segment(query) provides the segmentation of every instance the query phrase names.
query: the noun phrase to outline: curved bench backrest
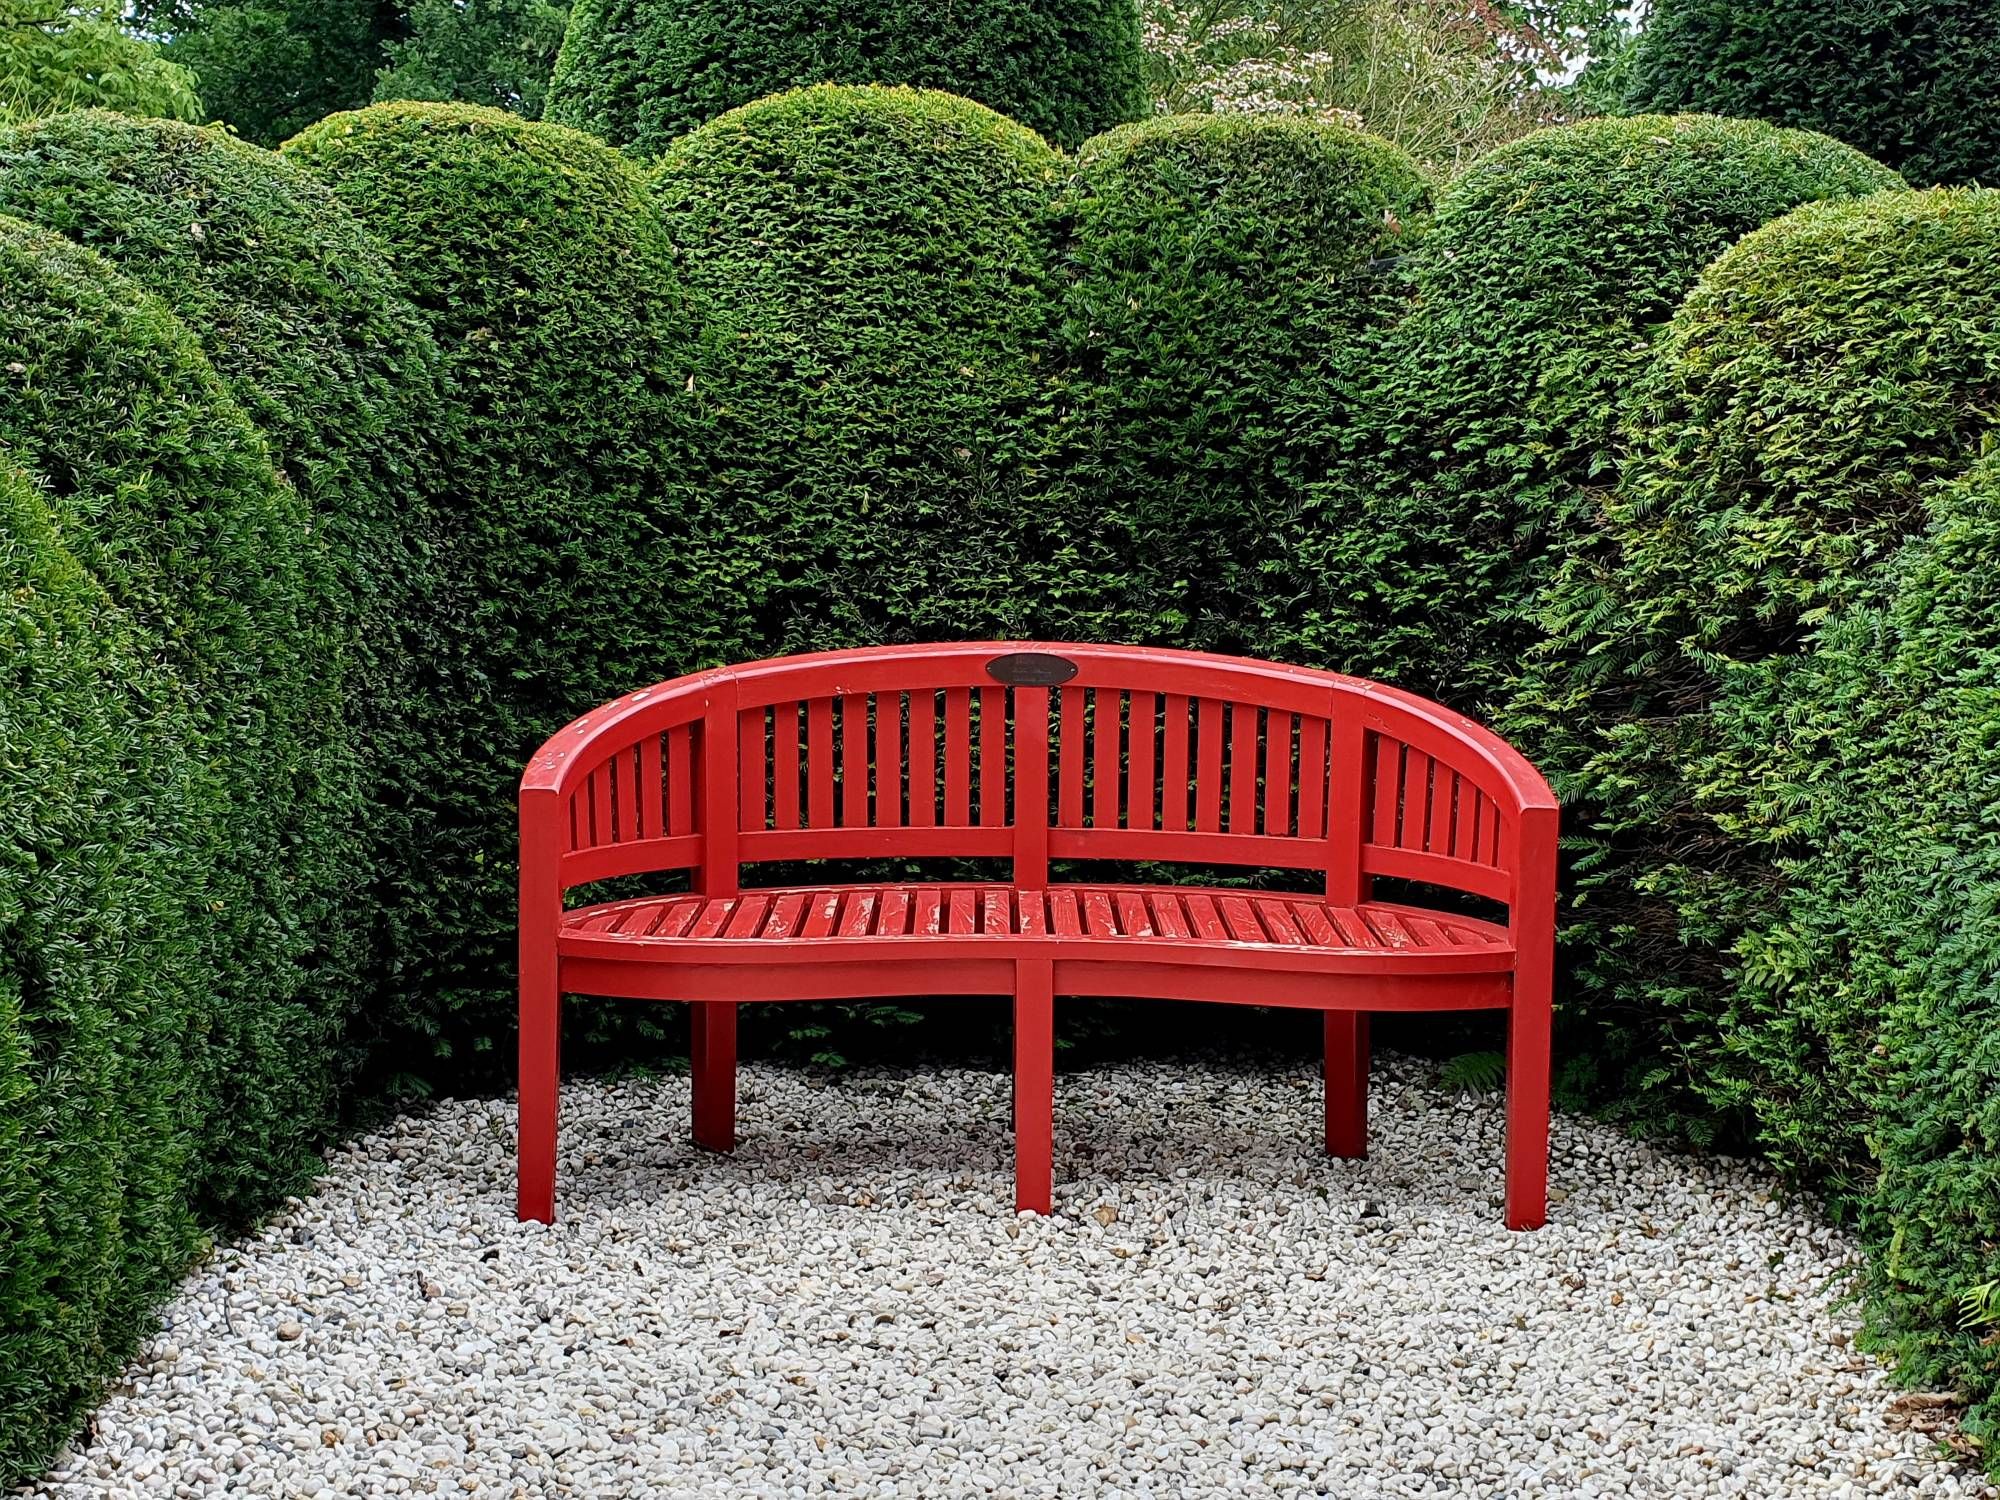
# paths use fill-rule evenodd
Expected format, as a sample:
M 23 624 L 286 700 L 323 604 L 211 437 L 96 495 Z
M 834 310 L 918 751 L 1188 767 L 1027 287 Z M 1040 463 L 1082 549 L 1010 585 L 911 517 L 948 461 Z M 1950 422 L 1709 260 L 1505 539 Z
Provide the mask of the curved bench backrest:
M 1010 859 L 1022 887 L 1046 884 L 1051 860 L 1134 860 L 1323 871 L 1331 900 L 1362 900 L 1371 875 L 1401 876 L 1513 902 L 1525 826 L 1547 815 L 1551 862 L 1555 802 L 1542 778 L 1504 742 L 1462 716 L 1398 690 L 1325 672 L 1187 652 L 1091 645 L 977 643 L 883 648 L 786 658 L 697 674 L 634 693 L 574 723 L 543 746 L 522 783 L 524 882 L 531 862 L 553 866 L 560 887 L 645 871 L 689 868 L 710 894 L 734 892 L 741 865 L 758 861 L 983 856 Z

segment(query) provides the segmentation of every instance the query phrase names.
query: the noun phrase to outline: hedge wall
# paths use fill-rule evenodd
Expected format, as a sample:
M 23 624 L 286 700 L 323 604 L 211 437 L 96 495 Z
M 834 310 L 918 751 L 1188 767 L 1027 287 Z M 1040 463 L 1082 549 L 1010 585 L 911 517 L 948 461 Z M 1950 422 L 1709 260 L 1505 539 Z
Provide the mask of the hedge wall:
M 1803 1023 L 1780 1007 L 1763 1011 L 1732 988 L 1733 943 L 1771 894 L 1770 846 L 1792 832 L 1744 811 L 1786 740 L 1773 705 L 1809 634 L 1834 611 L 1877 590 L 1884 561 L 1925 522 L 1934 486 L 1963 470 L 1991 435 L 2000 355 L 2000 194 L 1939 190 L 1809 206 L 1751 235 L 1713 264 L 1672 323 L 1624 418 L 1632 453 L 1607 517 L 1607 548 L 1575 554 L 1544 602 L 1552 653 L 1525 675 L 1509 716 L 1584 809 L 1571 826 L 1593 830 L 1578 867 L 1577 976 L 1613 1035 L 1606 1046 L 1653 1060 L 1633 1085 L 1660 1109 L 1736 1123 L 1772 1086 L 1739 1034 L 1755 1026 L 1794 1035 Z M 1818 1126 L 1756 1122 L 1767 1149 L 1809 1165 Z
M 441 726 L 412 753 L 410 882 L 395 918 L 402 958 L 383 1009 L 420 1040 L 379 1054 L 421 1075 L 511 1075 L 516 786 L 524 763 L 543 739 L 580 711 L 641 683 L 719 659 L 740 637 L 731 569 L 754 566 L 704 542 L 695 424 L 709 385 L 673 260 L 639 171 L 616 151 L 581 133 L 471 106 L 395 103 L 331 117 L 287 143 L 284 153 L 322 179 L 386 248 L 407 294 L 429 318 L 444 356 L 451 398 L 436 414 L 448 451 L 439 520 L 440 583 L 429 613 Z
M 339 1036 L 352 979 L 331 958 L 331 936 L 350 909 L 357 801 L 343 721 L 343 602 L 296 498 L 274 473 L 261 441 L 184 328 L 90 252 L 16 220 L 0 218 L 0 342 L 11 355 L 0 385 L 0 449 L 43 481 L 39 495 L 8 479 L 3 548 L 20 585 L 7 589 L 8 637 L 0 739 L 10 776 L 0 852 L 10 890 L 0 896 L 0 1200 L 0 1288 L 9 1312 L 0 1384 L 0 1465 L 27 1464 L 129 1352 L 151 1303 L 179 1275 L 196 1243 L 195 1220 L 244 1213 L 309 1179 L 333 1108 Z
M 677 137 L 729 110 L 782 90 L 821 84 L 894 84 L 949 90 L 1001 111 L 1064 146 L 1147 112 L 1135 0 L 988 0 L 948 16 L 917 0 L 577 0 L 546 100 L 546 118 L 594 132 L 645 155 L 659 155 Z
M 1359 373 L 1398 308 L 1398 280 L 1384 264 L 1412 242 L 1429 210 L 1430 191 L 1415 165 L 1395 146 L 1335 123 L 1266 117 L 1182 115 L 1121 127 L 1086 144 L 1055 201 L 1051 231 L 1057 270 L 1052 481 L 1037 506 L 1043 531 L 1021 547 L 1035 562 L 1036 628 L 1054 634 L 1282 655 L 1299 633 L 1295 596 L 1271 584 L 1300 540 L 1302 497 L 1325 470 L 1328 435 L 1348 418 Z
M 205 1070 L 180 1084 L 211 1103 L 200 1165 L 203 1196 L 220 1213 L 253 1208 L 307 1171 L 333 1111 L 337 1044 L 356 980 L 343 934 L 361 887 L 360 796 L 345 718 L 346 601 L 296 494 L 275 475 L 263 442 L 188 333 L 160 303 L 117 276 L 98 256 L 16 220 L 0 219 L 0 344 L 11 356 L 0 390 L 0 444 L 46 483 L 63 543 L 158 649 L 161 664 L 179 677 L 204 748 L 222 774 L 229 869 L 209 911 L 192 916 L 214 988 L 199 1025 L 210 1034 Z
M 335 962 L 357 978 L 352 1003 L 380 987 L 393 954 L 411 942 L 409 911 L 395 896 L 423 886 L 429 872 L 409 864 L 422 799 L 421 748 L 436 736 L 440 704 L 431 669 L 443 643 L 431 626 L 441 539 L 427 491 L 451 480 L 430 430 L 441 403 L 439 355 L 425 320 L 403 297 L 383 256 L 326 187 L 293 163 L 215 131 L 94 112 L 63 117 L 0 135 L 0 210 L 41 224 L 99 252 L 164 302 L 195 335 L 302 500 L 353 611 L 344 628 L 352 654 L 348 699 L 365 786 L 366 884 L 337 925 Z
M 1927 492 L 1930 527 L 1882 568 L 1867 603 L 1839 611 L 1774 690 L 1743 715 L 1732 694 L 1717 703 L 1733 734 L 1777 730 L 1752 779 L 1739 775 L 1741 822 L 1770 858 L 1772 889 L 1732 942 L 1729 1103 L 1754 1110 L 1760 1140 L 1787 1166 L 1829 1183 L 1840 1209 L 1857 1217 L 1867 1243 L 1868 1333 L 1913 1382 L 1964 1391 L 1972 1400 L 1968 1431 L 2000 1438 L 2000 1298 L 1979 1290 L 2000 1281 L 2000 898 L 2000 596 L 2000 451 L 1960 479 Z
M 1915 184 L 2000 182 L 2000 102 L 1991 83 L 2000 66 L 2000 7 L 1987 0 L 1656 0 L 1629 59 L 1625 103 L 1634 110 L 1702 110 L 1822 131 L 1890 163 Z
M 954 637 L 1010 629 L 1026 603 L 1010 537 L 1029 485 L 1048 318 L 1040 216 L 1061 158 L 1031 131 L 953 95 L 896 88 L 826 87 L 800 91 L 736 110 L 674 144 L 656 176 L 661 213 L 692 288 L 708 302 L 723 348 L 712 386 L 712 508 L 738 532 L 745 573 L 732 586 L 759 603 L 754 638 L 761 653 L 883 641 Z
M 200 1245 L 190 1201 L 200 1103 L 181 1083 L 199 1062 L 199 1018 L 209 1013 L 200 948 L 186 917 L 207 883 L 202 807 L 212 790 L 190 787 L 200 735 L 181 710 L 178 684 L 148 664 L 158 646 L 133 639 L 109 599 L 62 548 L 42 497 L 18 469 L 0 464 L 0 762 L 8 778 L 0 806 L 0 1309 L 0 1488 L 27 1480 L 64 1439 Z
M 1651 342 L 1707 262 L 1743 234 L 1805 201 L 1863 195 L 1900 181 L 1868 158 L 1825 138 L 1741 121 L 1696 116 L 1593 121 L 1541 131 L 1485 156 L 1442 193 L 1433 224 L 1400 268 L 1408 280 L 1409 313 L 1385 340 L 1345 425 L 1331 432 L 1335 461 L 1306 502 L 1293 572 L 1280 574 L 1281 592 L 1299 598 L 1301 657 L 1386 677 L 1475 713 L 1490 710 L 1500 685 L 1541 632 L 1527 616 L 1555 561 L 1594 532 L 1600 494 L 1609 481 L 1617 402 L 1648 361 Z

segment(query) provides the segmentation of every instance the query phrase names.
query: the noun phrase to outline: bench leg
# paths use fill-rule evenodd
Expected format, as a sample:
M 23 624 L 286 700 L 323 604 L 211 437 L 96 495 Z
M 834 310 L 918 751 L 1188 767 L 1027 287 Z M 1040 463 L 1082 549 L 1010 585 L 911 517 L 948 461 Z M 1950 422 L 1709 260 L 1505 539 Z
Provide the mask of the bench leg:
M 693 1136 L 697 1145 L 714 1152 L 732 1152 L 735 1142 L 736 1068 L 737 1015 L 735 1002 L 696 1002 L 692 1004 L 691 1034 L 691 1060 L 693 1080 Z
M 1330 1155 L 1354 1160 L 1367 1157 L 1368 1080 L 1370 1061 L 1369 1019 L 1366 1013 L 1353 1011 L 1328 1011 L 1324 1013 L 1324 1070 L 1325 1150 Z
M 560 997 L 553 953 L 545 956 L 523 956 L 519 1006 L 517 1138 L 517 1218 L 553 1223 L 560 1070 Z
M 1014 1080 L 1014 1134 L 1016 1161 L 1016 1210 L 1046 1214 L 1052 1211 L 1053 1037 L 1052 961 L 1024 960 L 1016 964 Z
M 1552 1017 L 1549 980 L 1544 976 L 1538 986 L 1530 975 L 1517 974 L 1514 1001 L 1509 1012 L 1507 1059 L 1506 1184 L 1506 1224 L 1511 1230 L 1533 1230 L 1545 1224 L 1549 1130 Z

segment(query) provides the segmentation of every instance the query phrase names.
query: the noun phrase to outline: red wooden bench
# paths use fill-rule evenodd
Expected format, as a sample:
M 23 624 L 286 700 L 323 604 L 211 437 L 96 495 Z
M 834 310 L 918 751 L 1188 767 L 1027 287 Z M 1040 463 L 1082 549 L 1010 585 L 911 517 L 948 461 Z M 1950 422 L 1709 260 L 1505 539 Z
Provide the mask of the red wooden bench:
M 1051 1204 L 1053 996 L 1121 996 L 1295 1007 L 1324 1011 L 1326 1150 L 1344 1157 L 1365 1155 L 1369 1011 L 1508 1010 L 1506 1223 L 1522 1230 L 1544 1223 L 1557 806 L 1543 778 L 1508 744 L 1464 717 L 1405 692 L 1338 674 L 1186 652 L 1091 645 L 951 644 L 841 651 L 711 670 L 634 692 L 570 724 L 535 755 L 521 786 L 519 1216 L 553 1220 L 560 995 L 574 993 L 691 1003 L 694 1137 L 702 1147 L 733 1148 L 738 1002 L 948 994 L 1014 997 L 1016 1207 L 1047 1213 Z M 744 868 L 768 861 L 956 857 L 1011 861 L 1009 882 L 745 887 Z M 1052 880 L 1051 861 L 1147 861 L 1310 871 L 1324 879 L 1319 895 Z M 1378 876 L 1464 892 L 1506 905 L 1507 925 L 1372 898 Z M 567 889 L 625 875 L 684 870 L 689 892 L 565 908 Z

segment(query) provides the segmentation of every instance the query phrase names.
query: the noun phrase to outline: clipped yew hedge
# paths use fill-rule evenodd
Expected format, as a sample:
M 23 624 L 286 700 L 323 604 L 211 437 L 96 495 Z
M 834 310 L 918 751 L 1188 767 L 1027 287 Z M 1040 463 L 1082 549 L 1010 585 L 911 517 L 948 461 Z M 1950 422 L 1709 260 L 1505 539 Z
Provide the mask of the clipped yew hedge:
M 202 1102 L 185 1081 L 200 1071 L 202 1022 L 211 1012 L 201 943 L 188 918 L 209 888 L 205 855 L 214 845 L 203 814 L 216 805 L 213 788 L 200 785 L 199 733 L 181 707 L 182 685 L 151 664 L 158 647 L 136 637 L 102 589 L 60 544 L 46 503 L 28 475 L 0 465 L 0 762 L 7 780 L 0 806 L 0 1310 L 0 1486 L 27 1480 L 63 1441 L 200 1247 L 193 1204 Z
M 1150 107 L 1143 84 L 1138 6 L 1131 0 L 991 0 L 944 15 L 921 0 L 581 0 L 574 6 L 545 106 L 547 119 L 583 128 L 644 155 L 660 155 L 679 135 L 766 95 L 818 84 L 891 84 L 949 91 L 1001 111 L 1067 148 L 1112 125 L 1142 117 Z
M 442 708 L 431 671 L 441 644 L 431 625 L 442 540 L 430 490 L 453 482 L 435 428 L 441 404 L 440 357 L 426 321 L 406 299 L 381 252 L 326 187 L 296 164 L 215 130 L 89 111 L 34 123 L 0 135 L 0 210 L 38 223 L 98 252 L 166 305 L 196 337 L 233 396 L 254 422 L 309 517 L 350 611 L 344 628 L 351 655 L 348 702 L 365 789 L 366 882 L 318 962 L 336 962 L 351 974 L 350 1006 L 370 998 L 410 935 L 394 894 L 423 884 L 428 872 L 407 863 L 422 802 L 420 749 L 434 737 Z
M 1800 1035 L 1802 1019 L 1781 1005 L 1759 1006 L 1734 985 L 1736 939 L 1770 899 L 1772 851 L 1793 833 L 1788 821 L 1748 812 L 1789 742 L 1775 706 L 1813 632 L 1837 611 L 1876 595 L 1885 566 L 1906 539 L 1926 529 L 1937 486 L 1961 473 L 1991 439 L 2000 352 L 2000 194 L 1937 189 L 1808 206 L 1748 236 L 1711 266 L 1671 323 L 1624 416 L 1630 455 L 1605 516 L 1606 547 L 1573 555 L 1543 603 L 1551 644 L 1520 681 L 1507 715 L 1577 807 L 1574 946 L 1578 980 L 1606 1034 L 1600 1053 L 1636 1059 L 1620 1091 L 1663 1115 L 1748 1131 L 1783 1158 L 1810 1166 L 1812 1122 L 1749 1119 L 1784 1093 L 1746 1052 L 1748 1034 Z
M 1747 232 L 1805 202 L 1856 197 L 1901 183 L 1889 170 L 1829 138 L 1737 120 L 1657 116 L 1585 122 L 1544 130 L 1485 155 L 1441 194 L 1433 223 L 1399 269 L 1408 280 L 1408 313 L 1382 345 L 1348 421 L 1333 433 L 1334 461 L 1311 497 L 1297 547 L 1298 569 L 1281 587 L 1305 600 L 1298 648 L 1309 657 L 1384 676 L 1473 712 L 1490 711 L 1508 674 L 1542 634 L 1531 614 L 1555 564 L 1594 536 L 1600 495 L 1615 477 L 1615 416 L 1623 394 L 1649 363 L 1653 341 L 1707 263 Z
M 65 1433 L 64 1424 L 133 1347 L 151 1304 L 183 1271 L 200 1222 L 228 1221 L 309 1180 L 334 1111 L 352 975 L 337 962 L 339 924 L 353 913 L 359 798 L 344 719 L 344 601 L 297 498 L 275 473 L 261 439 L 182 325 L 92 253 L 16 219 L 0 218 L 0 449 L 8 464 L 0 547 L 10 574 L 0 605 L 8 646 L 0 666 L 0 758 L 9 774 L 0 837 L 0 1240 L 0 1470 L 26 1465 Z
M 1413 162 L 1395 146 L 1337 123 L 1268 117 L 1183 115 L 1120 127 L 1080 150 L 1051 210 L 1055 339 L 1051 348 L 1054 452 L 1024 554 L 1035 561 L 1036 627 L 1049 633 L 1260 654 L 1297 644 L 1297 599 L 1271 584 L 1303 532 L 1301 506 L 1327 467 L 1329 435 L 1349 418 L 1362 368 L 1400 307 L 1398 278 L 1382 263 L 1407 251 L 1427 217 L 1431 191 Z
M 340 1035 L 353 1000 L 355 975 L 344 932 L 365 879 L 364 846 L 356 835 L 362 804 L 344 699 L 348 602 L 297 494 L 274 473 L 266 446 L 183 325 L 94 254 L 17 220 L 0 219 L 0 342 L 11 354 L 0 384 L 0 446 L 43 481 L 62 540 L 181 682 L 206 755 L 217 763 L 230 856 L 209 911 L 189 914 L 212 978 L 212 998 L 196 1024 L 211 1034 L 202 1071 L 176 1082 L 198 1100 L 228 1102 L 205 1109 L 200 1191 L 219 1213 L 257 1202 L 308 1167 L 334 1108 Z
M 437 590 L 423 612 L 441 724 L 409 752 L 410 840 L 406 882 L 391 910 L 398 961 L 380 1008 L 399 1041 L 379 1054 L 392 1069 L 498 1078 L 510 1073 L 516 841 L 514 795 L 523 765 L 542 740 L 578 713 L 633 686 L 729 655 L 743 604 L 727 551 L 704 545 L 696 419 L 709 391 L 693 315 L 642 174 L 626 157 L 583 133 L 472 106 L 396 103 L 332 116 L 285 144 L 284 155 L 323 181 L 384 247 L 405 293 L 428 318 L 443 356 L 449 397 L 434 414 L 446 452 L 438 491 Z
M 1704 110 L 1826 132 L 1897 167 L 1915 185 L 2000 181 L 2000 105 L 1991 82 L 2000 64 L 2000 8 L 1987 0 L 1655 0 L 1627 65 L 1626 107 L 1644 110 Z
M 1062 159 L 1033 131 L 953 95 L 901 88 L 827 87 L 799 91 L 736 110 L 674 143 L 657 168 L 658 207 L 691 289 L 704 299 L 720 349 L 709 389 L 709 508 L 736 530 L 739 574 L 729 587 L 758 604 L 753 636 L 762 652 L 987 633 L 1014 628 L 1028 603 L 1009 539 L 1022 514 L 1037 452 L 1049 315 L 1041 216 Z

